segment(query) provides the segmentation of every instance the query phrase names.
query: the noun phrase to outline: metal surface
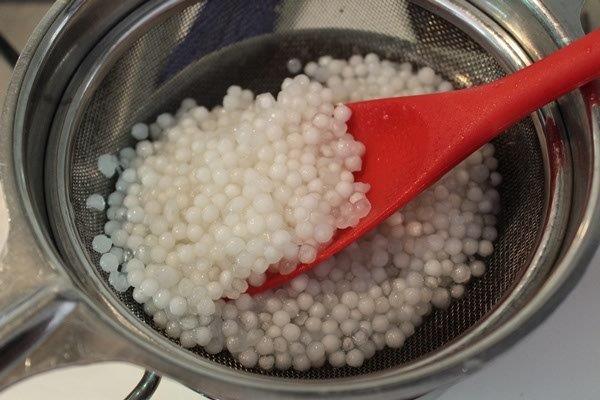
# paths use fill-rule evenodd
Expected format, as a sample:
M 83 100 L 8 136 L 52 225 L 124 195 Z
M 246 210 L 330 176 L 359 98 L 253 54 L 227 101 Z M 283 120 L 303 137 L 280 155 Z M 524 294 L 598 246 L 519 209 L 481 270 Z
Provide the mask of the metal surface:
M 18 68 L 9 96 L 2 127 L 3 182 L 12 222 L 5 265 L 16 266 L 24 262 L 30 271 L 23 282 L 12 285 L 15 290 L 0 298 L 0 308 L 14 304 L 12 295 L 28 284 L 36 283 L 30 277 L 51 266 L 37 283 L 43 289 L 46 275 L 56 283 L 48 299 L 57 300 L 68 292 L 69 315 L 87 320 L 86 329 L 105 333 L 101 339 L 86 335 L 74 336 L 72 341 L 92 352 L 67 352 L 69 358 L 41 352 L 40 359 L 53 360 L 55 365 L 112 359 L 134 361 L 171 376 L 196 389 L 215 397 L 238 398 L 254 395 L 270 398 L 327 396 L 336 398 L 345 397 L 404 398 L 424 393 L 474 369 L 536 325 L 569 287 L 595 246 L 596 225 L 590 223 L 598 214 L 597 138 L 591 133 L 597 128 L 585 113 L 591 107 L 579 93 L 573 95 L 578 103 L 561 105 L 561 115 L 584 114 L 577 125 L 562 124 L 555 104 L 547 108 L 531 121 L 516 127 L 511 142 L 500 143 L 506 185 L 502 197 L 506 210 L 501 223 L 501 237 L 493 264 L 499 268 L 471 287 L 469 295 L 446 313 L 437 313 L 418 335 L 437 339 L 421 347 L 417 341 L 400 352 L 384 351 L 361 371 L 331 371 L 324 368 L 291 378 L 311 378 L 299 381 L 238 370 L 239 366 L 223 355 L 214 358 L 232 369 L 183 350 L 136 317 L 133 302 L 115 297 L 83 249 L 87 244 L 85 238 L 101 221 L 88 221 L 77 226 L 77 210 L 83 194 L 72 196 L 81 185 L 94 183 L 92 167 L 81 160 L 77 171 L 77 156 L 71 157 L 74 146 L 82 146 L 91 161 L 101 145 L 117 148 L 129 122 L 146 117 L 176 102 L 164 94 L 177 92 L 210 77 L 210 57 L 169 81 L 167 87 L 144 92 L 147 82 L 136 80 L 117 97 L 121 113 L 104 128 L 109 134 L 99 143 L 87 143 L 80 130 L 90 126 L 88 104 L 96 104 L 96 88 L 120 87 L 113 68 L 127 66 L 129 46 L 136 42 L 138 51 L 152 51 L 153 47 L 133 41 L 151 25 L 160 38 L 160 25 L 185 2 L 149 2 L 117 26 L 103 42 L 90 43 L 94 57 L 83 62 L 75 76 L 72 68 L 82 62 L 84 52 L 73 52 L 70 68 L 53 65 L 62 78 L 51 83 L 59 86 L 71 82 L 56 114 L 51 110 L 60 104 L 55 92 L 40 79 L 48 65 L 43 62 L 59 55 L 50 46 L 42 50 L 44 40 L 57 40 L 52 28 L 66 34 L 65 25 L 43 25 Z M 428 12 L 416 10 L 420 20 L 403 39 L 419 38 L 420 46 L 406 46 L 406 42 L 385 40 L 380 34 L 395 35 L 397 27 L 367 35 L 354 33 L 352 44 L 365 51 L 384 44 L 385 55 L 430 64 L 461 85 L 492 79 L 506 70 L 518 68 L 557 45 L 550 39 L 536 45 L 535 38 L 511 37 L 512 32 L 502 29 L 473 6 L 461 1 L 418 1 L 422 6 L 447 19 L 469 35 L 462 34 Z M 48 136 L 47 124 L 23 125 L 32 111 L 41 113 L 36 118 L 54 119 L 55 135 L 49 144 L 46 180 L 50 204 L 63 205 L 59 212 L 52 212 L 53 232 L 59 236 L 62 254 L 58 255 L 50 238 L 40 177 L 44 174 L 39 155 Z M 310 41 L 342 56 L 354 50 L 331 31 L 319 35 L 279 36 Z M 151 100 L 166 99 L 132 111 L 122 104 L 137 104 L 127 99 L 134 92 L 156 95 Z M 20 337 L 21 332 L 32 333 L 28 327 L 17 329 L 17 321 L 0 320 L 7 337 Z M 17 368 L 0 379 L 4 385 L 35 372 Z M 222 52 L 218 70 L 235 73 L 234 58 Z M 211 81 L 214 94 L 202 100 L 213 102 L 230 80 Z M 249 78 L 243 82 L 256 89 L 270 90 L 274 83 Z M 30 90 L 50 90 L 48 101 L 40 103 Z M 69 24 L 85 22 L 85 11 L 68 15 Z M 52 333 L 63 329 L 84 330 L 77 324 L 54 324 Z M 57 18 L 77 8 L 59 6 L 53 9 Z M 542 20 L 532 19 L 532 31 L 547 29 Z M 235 50 L 259 49 L 265 42 L 256 41 Z M 113 25 L 119 18 L 99 19 L 97 27 Z M 110 187 L 106 182 L 97 181 L 85 190 Z M 137 2 L 123 1 L 119 6 L 132 10 Z M 332 35 L 329 46 L 321 44 L 322 35 Z M 484 46 L 492 58 L 472 42 L 469 37 Z M 119 346 L 103 347 L 106 340 L 114 340 Z M 33 334 L 36 345 L 49 341 Z M 484 64 L 487 74 L 473 73 Z M 443 325 L 451 316 L 456 325 Z M 545 135 L 535 137 L 533 126 Z M 21 357 L 9 365 L 20 367 Z M 89 176 L 89 182 L 74 179 Z M 339 377 L 362 373 L 349 379 Z M 501 293 L 488 290 L 494 285 Z M 557 251 L 561 258 L 553 263 Z M 195 93 L 182 91 L 179 96 Z M 571 172 L 578 178 L 571 182 Z M 17 254 L 30 258 L 19 260 Z

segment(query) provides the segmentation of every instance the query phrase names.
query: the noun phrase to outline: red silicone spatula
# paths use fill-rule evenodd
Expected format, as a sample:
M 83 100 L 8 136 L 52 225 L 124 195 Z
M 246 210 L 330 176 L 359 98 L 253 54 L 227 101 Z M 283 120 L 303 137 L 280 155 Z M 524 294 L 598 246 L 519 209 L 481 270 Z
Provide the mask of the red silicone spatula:
M 497 81 L 477 87 L 445 93 L 373 100 L 347 104 L 353 112 L 348 124 L 349 132 L 366 146 L 362 170 L 356 174 L 356 181 L 369 183 L 371 188 L 367 195 L 373 209 L 357 226 L 337 232 L 332 242 L 320 250 L 314 263 L 299 265 L 295 271 L 288 275 L 271 274 L 262 286 L 248 289 L 248 293 L 255 293 L 281 285 L 330 257 L 375 227 L 394 212 L 407 203 L 473 152 L 540 107 L 568 92 L 600 76 L 600 30 L 597 30 L 528 67 Z

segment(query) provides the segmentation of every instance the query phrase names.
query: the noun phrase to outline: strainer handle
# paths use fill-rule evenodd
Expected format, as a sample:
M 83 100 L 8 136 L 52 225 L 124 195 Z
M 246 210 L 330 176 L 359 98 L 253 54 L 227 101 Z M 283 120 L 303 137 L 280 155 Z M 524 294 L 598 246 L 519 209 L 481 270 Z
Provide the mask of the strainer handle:
M 140 381 L 137 385 L 129 394 L 124 400 L 146 400 L 150 399 L 156 390 L 160 382 L 161 378 L 159 375 L 151 371 L 146 370 Z

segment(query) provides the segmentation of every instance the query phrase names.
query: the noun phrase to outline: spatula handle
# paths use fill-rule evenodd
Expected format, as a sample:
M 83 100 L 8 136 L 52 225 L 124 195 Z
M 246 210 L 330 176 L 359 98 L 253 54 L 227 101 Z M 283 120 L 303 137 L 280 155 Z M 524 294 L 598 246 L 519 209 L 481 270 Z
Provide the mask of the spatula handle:
M 488 117 L 486 126 L 494 128 L 489 131 L 492 138 L 542 106 L 582 85 L 600 77 L 600 28 L 543 59 L 507 77 L 475 89 L 487 92 L 486 108 Z

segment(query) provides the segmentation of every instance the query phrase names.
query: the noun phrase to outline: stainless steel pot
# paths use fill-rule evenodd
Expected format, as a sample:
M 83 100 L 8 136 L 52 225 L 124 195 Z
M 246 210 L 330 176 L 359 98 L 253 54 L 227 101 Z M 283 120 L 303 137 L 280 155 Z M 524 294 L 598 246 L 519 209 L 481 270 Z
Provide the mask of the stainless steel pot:
M 149 55 L 159 58 L 183 41 L 202 2 L 187 0 L 144 1 L 138 0 L 58 1 L 33 34 L 15 69 L 0 126 L 0 167 L 4 198 L 10 218 L 9 236 L 0 260 L 0 348 L 4 357 L 0 365 L 0 389 L 29 376 L 58 367 L 105 361 L 128 361 L 169 377 L 211 397 L 229 399 L 257 396 L 267 399 L 328 397 L 394 399 L 419 396 L 450 383 L 481 367 L 487 360 L 505 350 L 540 323 L 573 287 L 595 250 L 598 226 L 599 154 L 597 91 L 593 85 L 567 95 L 531 116 L 500 144 L 508 175 L 505 203 L 509 205 L 496 273 L 491 281 L 473 287 L 470 297 L 451 311 L 466 318 L 461 326 L 453 326 L 439 343 L 419 346 L 402 353 L 388 352 L 361 370 L 314 370 L 307 374 L 281 373 L 266 374 L 245 370 L 224 355 L 214 357 L 185 350 L 152 328 L 126 296 L 120 298 L 112 292 L 95 266 L 82 238 L 93 231 L 94 221 L 88 227 L 76 211 L 86 186 L 107 187 L 105 182 L 86 181 L 85 169 L 95 162 L 93 146 L 118 147 L 123 129 L 132 118 L 151 115 L 169 104 L 159 101 L 189 87 L 190 76 L 206 68 L 210 54 L 184 65 L 177 75 L 153 81 L 160 73 L 144 65 Z M 502 2 L 487 0 L 416 0 L 412 2 L 382 1 L 380 10 L 394 9 L 403 22 L 387 15 L 384 29 L 372 15 L 360 28 L 343 24 L 336 28 L 368 30 L 383 42 L 390 53 L 406 51 L 417 62 L 437 64 L 458 85 L 469 86 L 526 65 L 581 35 L 579 2 L 550 1 Z M 285 2 L 278 30 L 290 33 L 294 23 L 306 28 L 323 28 L 328 22 L 298 11 L 298 2 Z M 106 142 L 88 146 L 89 131 L 109 125 Z M 147 398 L 157 377 L 149 372 L 134 397 Z M 108 107 L 118 102 L 118 115 L 103 116 L 102 125 L 92 125 L 99 108 Z M 360 1 L 336 0 L 335 4 L 348 12 L 366 12 Z M 373 36 L 351 36 L 358 48 L 370 48 Z M 133 113 L 130 105 L 150 96 L 157 102 Z M 265 42 L 255 41 L 253 47 L 234 48 L 249 57 Z M 500 292 L 494 299 L 479 302 L 477 294 Z M 224 47 L 219 59 L 236 62 Z M 431 338 L 437 332 L 426 327 L 420 337 Z M 301 2 L 307 7 L 319 7 L 319 1 Z M 102 91 L 110 90 L 120 95 L 109 99 Z M 439 313 L 436 321 L 448 321 L 447 314 Z M 395 36 L 409 47 L 399 48 Z

